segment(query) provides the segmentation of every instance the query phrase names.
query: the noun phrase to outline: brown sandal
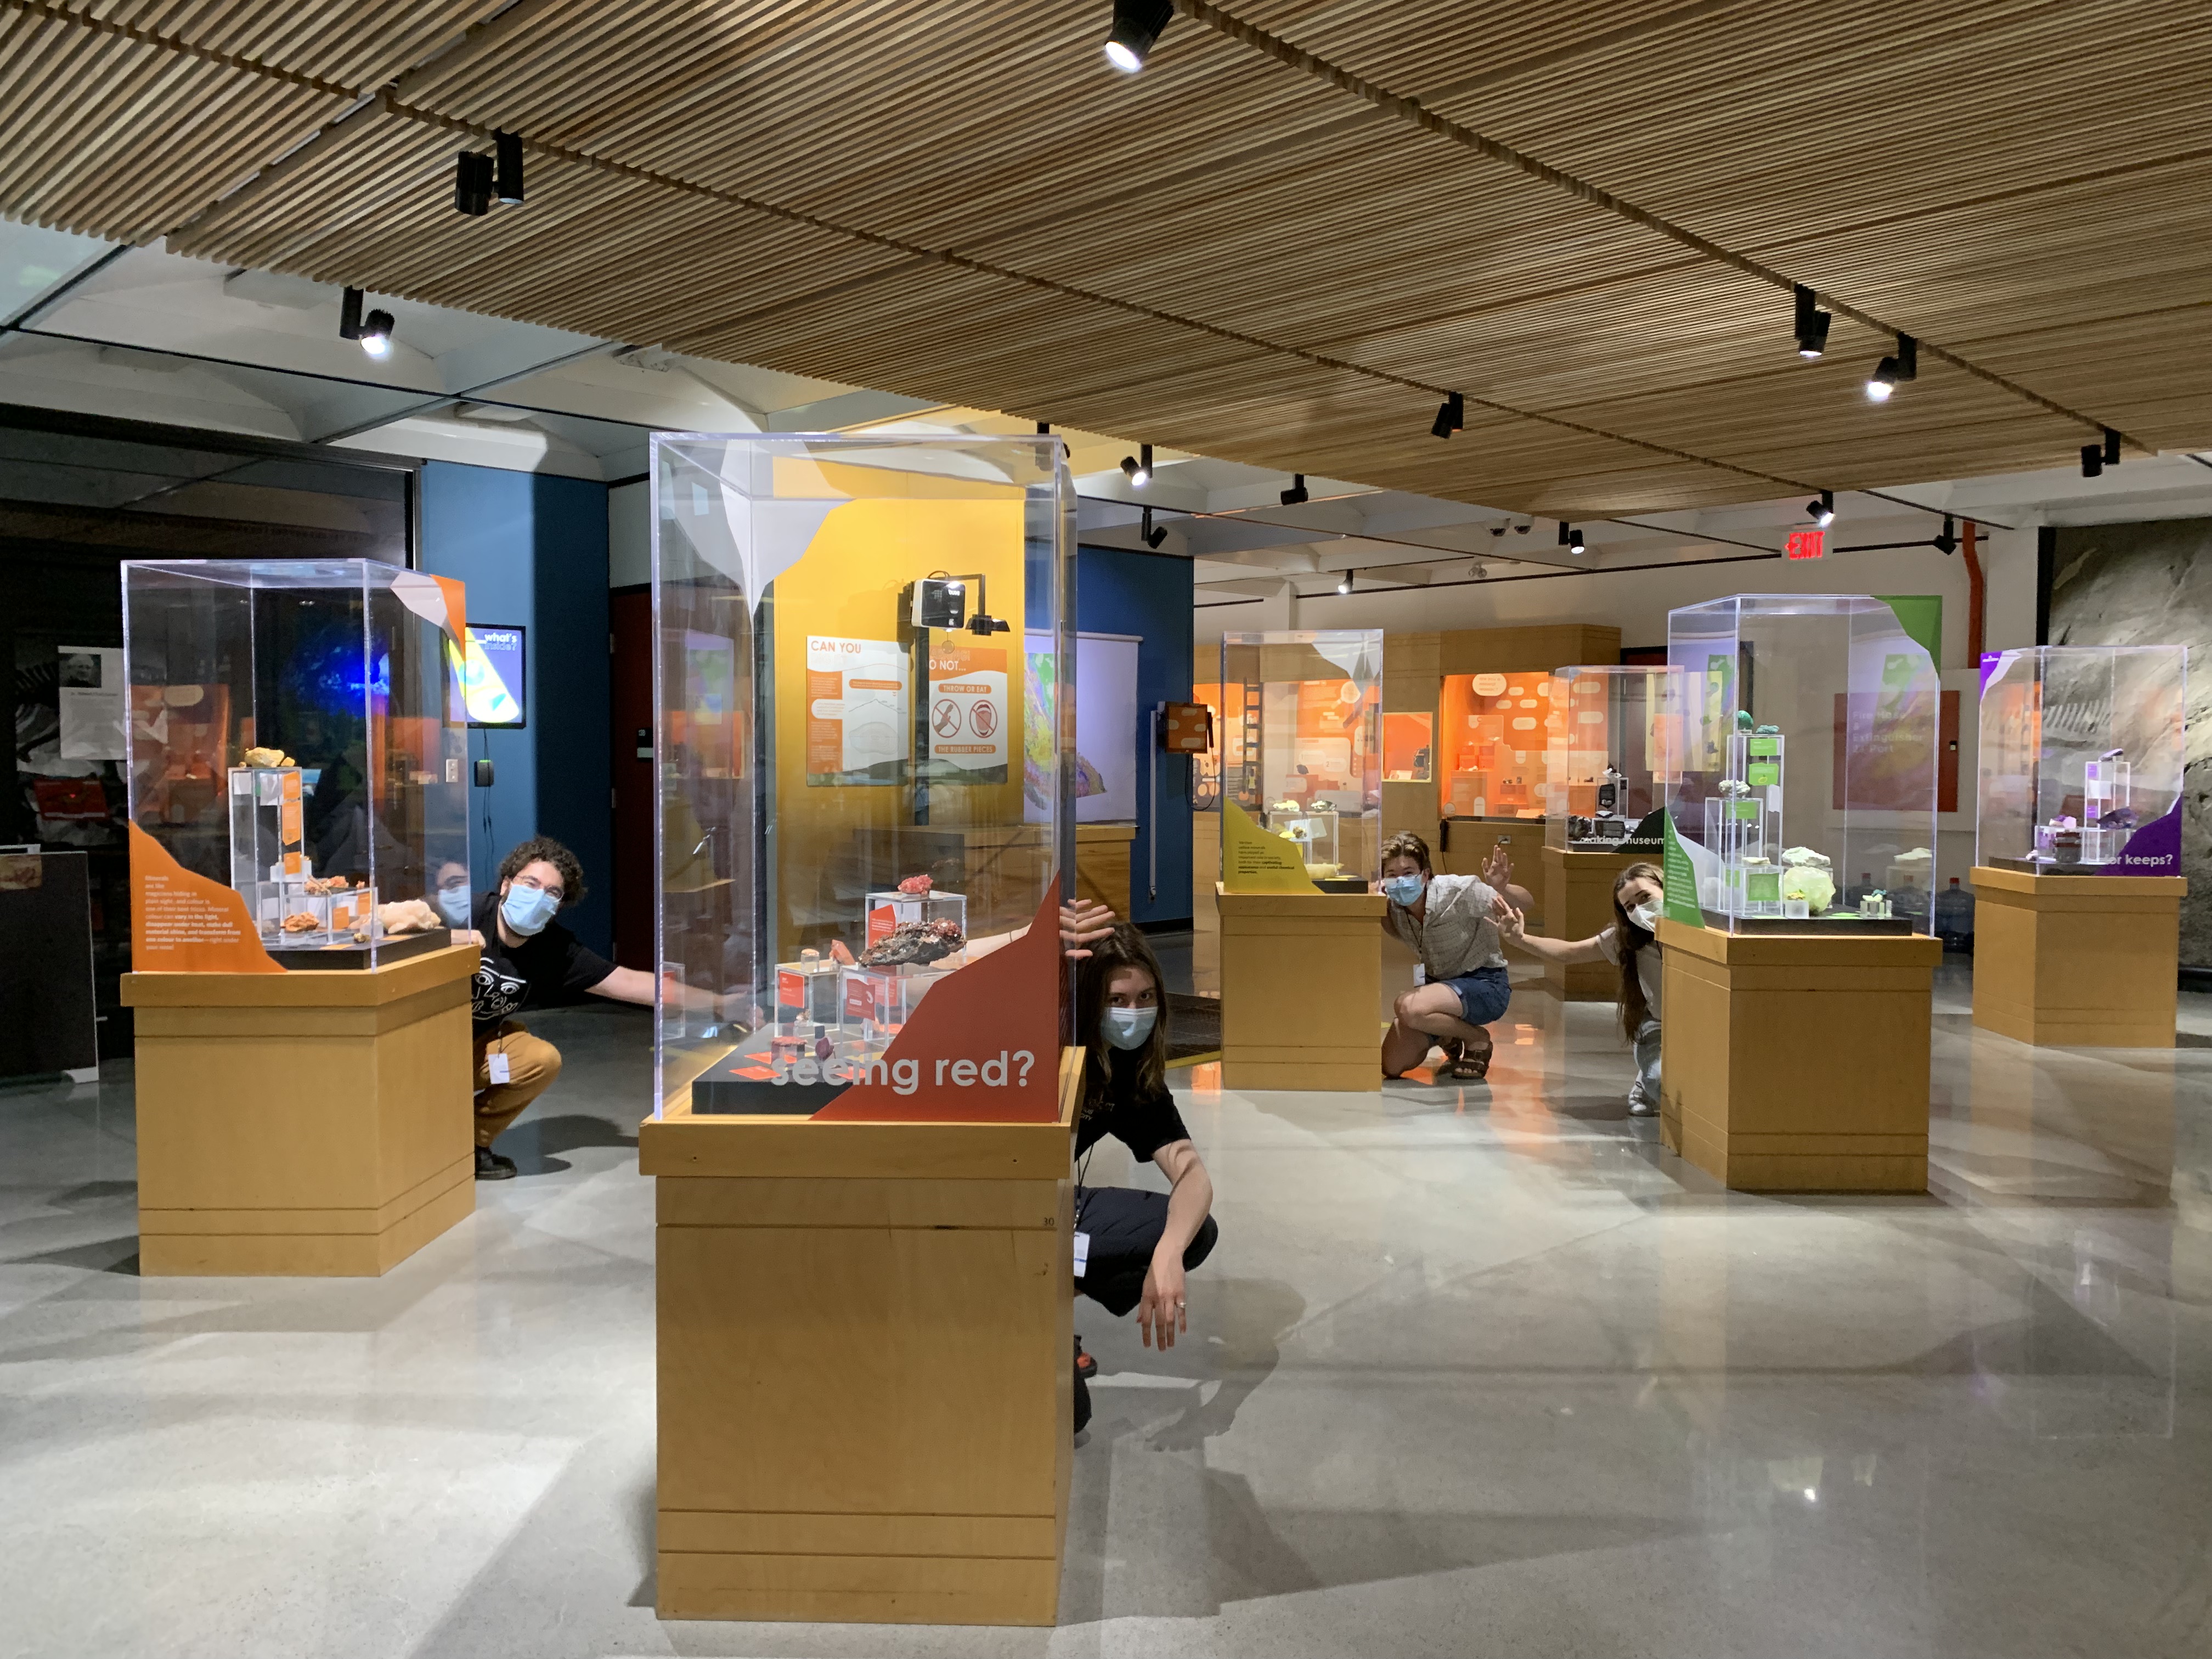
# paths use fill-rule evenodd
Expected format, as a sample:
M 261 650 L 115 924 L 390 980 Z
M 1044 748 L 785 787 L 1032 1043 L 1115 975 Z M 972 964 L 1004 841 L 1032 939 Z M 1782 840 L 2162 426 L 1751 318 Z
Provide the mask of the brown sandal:
M 1479 1056 L 1466 1054 L 1463 1051 L 1452 1056 L 1444 1069 L 1444 1074 L 1453 1079 L 1462 1081 L 1485 1081 L 1491 1057 L 1487 1053 Z

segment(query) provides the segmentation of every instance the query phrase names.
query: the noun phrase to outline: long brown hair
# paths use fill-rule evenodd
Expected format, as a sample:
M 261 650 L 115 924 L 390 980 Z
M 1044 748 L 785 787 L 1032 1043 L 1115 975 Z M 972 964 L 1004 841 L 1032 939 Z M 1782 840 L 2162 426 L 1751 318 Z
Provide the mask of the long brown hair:
M 1094 1111 L 1104 1098 L 1116 1054 L 1136 1064 L 1136 1093 L 1142 1097 L 1165 1089 L 1169 1017 L 1168 995 L 1161 969 L 1144 933 L 1127 922 L 1116 925 L 1109 936 L 1091 947 L 1090 955 L 1078 964 L 1076 1039 L 1086 1048 L 1084 1112 Z M 1143 1047 L 1134 1051 L 1112 1051 L 1100 1033 L 1112 977 L 1123 969 L 1137 969 L 1151 975 L 1158 1000 L 1158 1011 L 1150 1036 Z
M 1663 887 L 1663 873 L 1659 866 L 1641 860 L 1623 869 L 1616 878 L 1612 895 L 1619 952 L 1619 1013 L 1623 1031 L 1632 1043 L 1639 1027 L 1652 1017 L 1638 973 L 1636 952 L 1654 944 L 1654 935 L 1633 922 L 1621 900 L 1622 889 L 1636 879 L 1648 879 Z

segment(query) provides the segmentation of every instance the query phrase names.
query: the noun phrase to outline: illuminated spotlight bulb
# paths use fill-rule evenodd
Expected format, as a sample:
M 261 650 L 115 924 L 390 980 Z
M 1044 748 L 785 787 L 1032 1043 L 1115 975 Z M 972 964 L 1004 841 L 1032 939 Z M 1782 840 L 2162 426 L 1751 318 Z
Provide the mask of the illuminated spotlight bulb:
M 1825 528 L 1832 522 L 1835 516 L 1832 491 L 1823 489 L 1816 498 L 1806 503 L 1806 514 L 1815 527 Z
M 1885 356 L 1866 384 L 1865 393 L 1869 400 L 1878 403 L 1888 401 L 1897 381 L 1896 363 L 1894 358 Z
M 1819 309 L 1814 290 L 1800 284 L 1795 289 L 1795 331 L 1797 352 L 1801 358 L 1814 360 L 1823 356 L 1832 319 L 1832 313 Z
M 1896 348 L 1894 353 L 1881 359 L 1866 385 L 1866 394 L 1870 400 L 1879 403 L 1887 402 L 1898 383 L 1917 379 L 1917 341 L 1914 337 L 1900 333 L 1896 336 Z
M 362 325 L 359 342 L 363 350 L 372 358 L 380 360 L 387 356 L 391 349 L 394 322 L 390 313 L 380 309 L 369 312 Z
M 1586 544 L 1583 532 L 1577 528 L 1571 532 L 1568 544 L 1570 553 L 1579 556 L 1586 552 Z
M 1354 581 L 1354 572 L 1347 570 L 1341 574 L 1335 591 L 1340 595 L 1349 595 L 1353 592 Z
M 1143 68 L 1154 45 L 1173 15 L 1172 0 L 1115 0 L 1112 25 L 1103 50 L 1109 64 L 1123 73 L 1134 74 Z

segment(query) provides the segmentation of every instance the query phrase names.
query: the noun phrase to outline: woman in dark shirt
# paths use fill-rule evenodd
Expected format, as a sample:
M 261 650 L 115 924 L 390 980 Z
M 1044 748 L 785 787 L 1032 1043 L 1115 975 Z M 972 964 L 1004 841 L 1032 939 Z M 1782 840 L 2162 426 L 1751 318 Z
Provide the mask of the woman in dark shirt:
M 1159 967 L 1140 931 L 1124 923 L 1092 947 L 1079 972 L 1077 1031 L 1085 1048 L 1083 1109 L 1077 1136 L 1076 1231 L 1079 1291 L 1118 1317 L 1135 1308 L 1145 1345 L 1169 1348 L 1187 1328 L 1184 1273 L 1210 1255 L 1218 1231 L 1210 1215 L 1212 1186 L 1166 1085 L 1167 1036 Z M 1091 1147 L 1107 1134 L 1121 1140 L 1134 1157 L 1155 1163 L 1171 1183 L 1170 1193 L 1082 1184 Z M 1078 1418 L 1089 1414 L 1079 1362 Z

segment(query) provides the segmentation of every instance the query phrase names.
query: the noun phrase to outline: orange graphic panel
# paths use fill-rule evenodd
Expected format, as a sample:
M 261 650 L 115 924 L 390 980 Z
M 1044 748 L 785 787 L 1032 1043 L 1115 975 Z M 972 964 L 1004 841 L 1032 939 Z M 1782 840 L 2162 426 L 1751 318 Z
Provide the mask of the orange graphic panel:
M 242 896 L 227 886 L 183 868 L 158 842 L 135 823 L 129 825 L 134 971 L 145 972 L 281 973 L 285 971 L 264 950 Z

